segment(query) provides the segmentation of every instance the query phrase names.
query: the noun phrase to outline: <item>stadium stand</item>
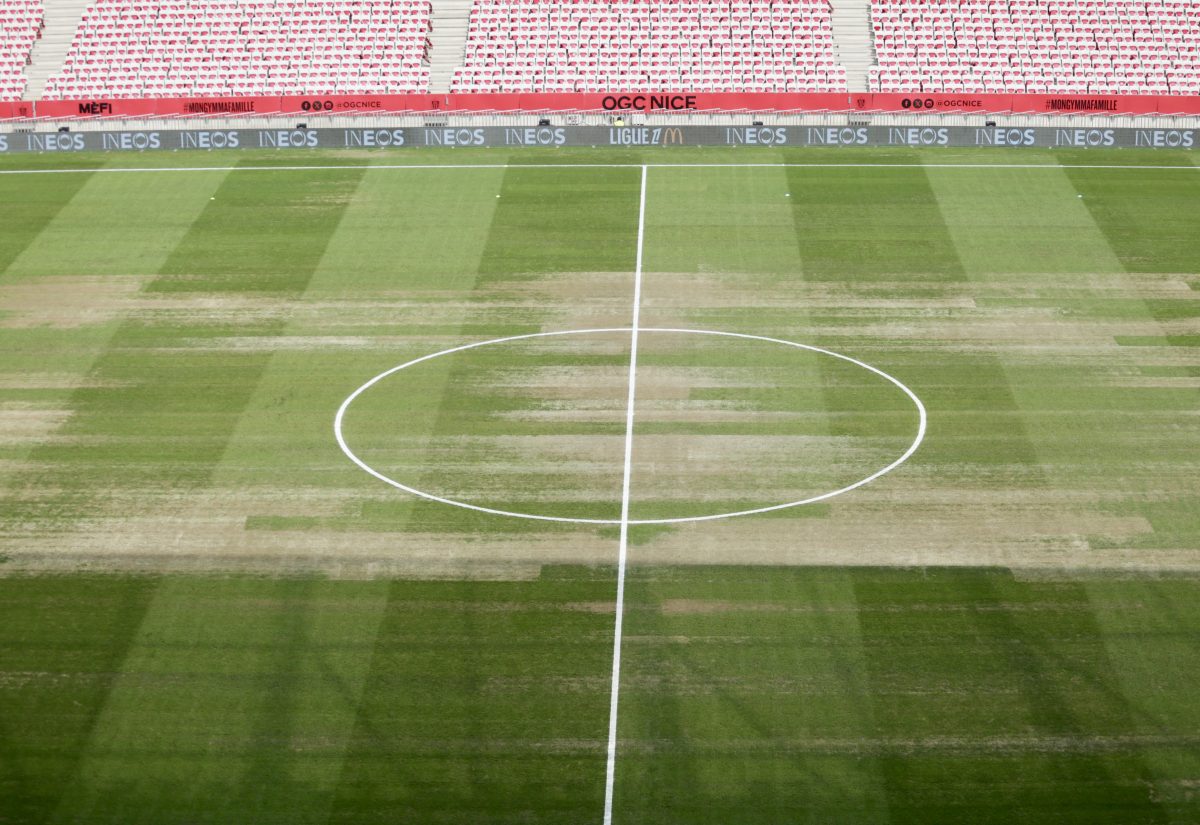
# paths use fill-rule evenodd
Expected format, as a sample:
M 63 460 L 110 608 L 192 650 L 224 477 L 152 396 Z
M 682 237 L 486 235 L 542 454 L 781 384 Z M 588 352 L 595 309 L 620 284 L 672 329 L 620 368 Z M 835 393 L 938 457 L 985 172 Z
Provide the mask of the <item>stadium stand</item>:
M 46 99 L 335 94 L 417 93 L 427 88 L 429 71 L 422 63 L 428 47 L 430 0 L 97 0 L 88 6 L 61 70 L 49 79 L 44 95 Z
M 897 92 L 1076 94 L 1196 94 L 1200 89 L 1200 5 L 1192 0 L 1107 0 L 874 0 L 871 13 L 879 65 L 869 71 L 869 91 Z
M 463 66 L 455 72 L 450 91 L 468 93 L 513 92 L 604 92 L 618 90 L 710 92 L 845 91 L 845 69 L 836 62 L 829 0 L 565 0 L 475 0 L 471 11 Z
M 848 64 L 855 89 L 887 93 L 1200 95 L 1200 1 L 1182 0 L 872 0 L 869 11 L 873 40 L 857 42 L 868 15 L 866 0 L 91 0 L 75 0 L 73 15 L 52 4 L 68 24 L 52 50 L 42 0 L 0 0 L 0 101 L 38 93 L 47 74 L 45 99 L 220 97 L 283 95 L 373 95 L 431 91 L 431 38 L 440 39 L 436 90 L 463 93 L 522 92 L 846 92 Z M 444 30 L 432 34 L 434 3 L 439 3 Z M 82 8 L 82 18 L 67 50 L 67 39 Z
M 43 18 L 43 0 L 5 0 L 0 6 L 0 100 L 7 101 L 20 100 L 26 86 L 24 71 L 34 44 L 40 34 Z

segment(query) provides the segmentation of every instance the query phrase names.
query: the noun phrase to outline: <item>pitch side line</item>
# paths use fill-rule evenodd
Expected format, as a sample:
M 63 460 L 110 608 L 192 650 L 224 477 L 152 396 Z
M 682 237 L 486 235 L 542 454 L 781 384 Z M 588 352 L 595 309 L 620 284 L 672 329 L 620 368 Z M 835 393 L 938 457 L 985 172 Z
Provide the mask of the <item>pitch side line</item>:
M 855 168 L 904 169 L 921 168 L 944 169 L 1079 169 L 1102 170 L 1200 170 L 1200 165 L 1133 165 L 1039 164 L 923 163 L 713 163 L 581 164 L 532 163 L 526 164 L 371 164 L 260 166 L 168 167 L 125 168 L 119 167 L 56 169 L 34 169 L 0 170 L 0 175 L 83 174 L 231 172 L 369 170 L 552 169 L 611 168 Z
M 619 550 L 610 709 L 603 825 L 611 825 L 615 773 L 624 597 L 628 540 L 636 381 L 645 221 L 646 194 L 648 168 L 644 164 L 641 169 L 638 228 L 636 250 L 635 278 L 631 332 L 631 346 L 627 403 L 622 494 L 619 536 Z

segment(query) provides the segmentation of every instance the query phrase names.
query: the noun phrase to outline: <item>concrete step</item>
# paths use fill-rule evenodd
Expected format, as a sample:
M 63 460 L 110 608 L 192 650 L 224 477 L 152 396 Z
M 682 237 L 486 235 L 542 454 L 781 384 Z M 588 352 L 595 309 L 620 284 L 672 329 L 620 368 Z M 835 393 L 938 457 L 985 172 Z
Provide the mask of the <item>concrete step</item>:
M 31 54 L 31 62 L 25 72 L 28 82 L 25 94 L 26 99 L 37 99 L 41 97 L 49 77 L 61 69 L 85 10 L 88 0 L 45 0 L 44 29 Z
M 870 16 L 870 0 L 832 0 L 832 28 L 839 61 L 846 69 L 848 87 L 851 92 L 866 91 L 868 87 L 868 70 L 876 60 Z
M 463 64 L 469 17 L 473 0 L 433 0 L 431 19 L 430 48 L 427 58 L 430 69 L 430 80 L 429 91 L 433 93 L 448 93 L 454 71 Z

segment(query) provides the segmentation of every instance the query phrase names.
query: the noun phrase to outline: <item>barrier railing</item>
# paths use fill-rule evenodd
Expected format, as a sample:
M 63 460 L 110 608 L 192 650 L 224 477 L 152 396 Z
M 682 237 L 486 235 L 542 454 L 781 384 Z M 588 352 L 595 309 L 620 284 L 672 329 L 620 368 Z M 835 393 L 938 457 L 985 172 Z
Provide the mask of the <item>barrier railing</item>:
M 676 121 L 671 125 L 561 125 L 539 126 L 426 125 L 422 126 L 366 125 L 369 118 L 335 124 L 330 119 L 314 124 L 267 128 L 260 125 L 243 126 L 231 119 L 220 127 L 184 128 L 128 128 L 134 121 L 123 121 L 118 128 L 95 128 L 94 124 L 69 128 L 23 129 L 12 133 L 0 132 L 0 155 L 49 152 L 251 149 L 288 150 L 357 148 L 399 150 L 418 148 L 490 147 L 516 150 L 525 147 L 618 147 L 622 149 L 658 147 L 828 147 L 1095 148 L 1151 148 L 1194 150 L 1200 145 L 1200 128 L 1162 128 L 1163 123 L 1147 128 L 1081 125 L 1081 119 L 1064 120 L 1053 126 L 1002 125 L 940 126 L 928 118 L 921 125 L 842 124 L 814 126 L 786 125 L 690 125 Z
M 857 93 L 704 93 L 548 94 L 453 94 L 272 96 L 236 98 L 110 98 L 0 102 L 0 120 L 145 119 L 277 116 L 366 115 L 404 114 L 408 115 L 538 113 L 586 114 L 667 113 L 764 113 L 791 114 L 842 112 L 848 113 L 1077 115 L 1148 116 L 1200 116 L 1200 96 L 1076 95 L 1005 95 Z

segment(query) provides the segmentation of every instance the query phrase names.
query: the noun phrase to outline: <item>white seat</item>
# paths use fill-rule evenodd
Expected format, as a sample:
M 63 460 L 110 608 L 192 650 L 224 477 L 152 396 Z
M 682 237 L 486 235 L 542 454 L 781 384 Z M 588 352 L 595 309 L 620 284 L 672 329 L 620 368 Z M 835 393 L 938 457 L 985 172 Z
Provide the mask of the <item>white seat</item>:
M 46 98 L 61 99 L 80 95 L 113 97 L 230 96 L 420 92 L 428 88 L 429 72 L 424 66 L 430 31 L 430 0 L 260 0 L 175 0 L 171 2 L 146 2 L 142 0 L 96 0 L 88 6 L 61 70 L 49 79 Z
M 1053 8 L 1043 0 L 1011 0 L 1005 3 L 970 0 L 935 6 L 920 0 L 874 0 L 871 9 L 878 67 L 869 77 L 870 90 L 885 92 L 949 92 L 965 88 L 985 88 L 991 92 L 1037 93 L 1128 94 L 1188 93 L 1188 79 L 1197 71 L 1198 54 L 1192 46 L 1200 32 L 1200 4 L 1183 0 L 1109 0 L 1103 3 L 1062 0 Z M 984 67 L 999 67 L 1001 77 L 989 76 Z
M 22 98 L 26 85 L 24 71 L 34 44 L 40 35 L 43 24 L 43 0 L 6 0 L 0 7 L 0 101 L 16 101 Z
M 533 91 L 744 91 L 751 87 L 778 92 L 811 87 L 819 91 L 845 91 L 844 72 L 828 72 L 834 61 L 831 8 L 825 0 L 742 0 L 698 3 L 621 0 L 576 0 L 566 3 L 543 0 L 474 0 L 469 23 L 464 65 L 453 74 L 451 91 L 474 93 Z

